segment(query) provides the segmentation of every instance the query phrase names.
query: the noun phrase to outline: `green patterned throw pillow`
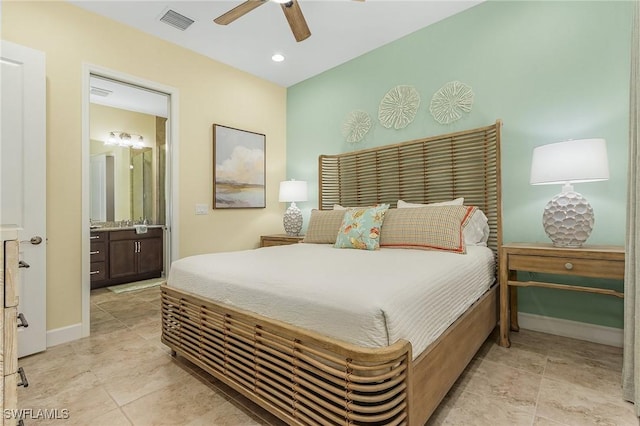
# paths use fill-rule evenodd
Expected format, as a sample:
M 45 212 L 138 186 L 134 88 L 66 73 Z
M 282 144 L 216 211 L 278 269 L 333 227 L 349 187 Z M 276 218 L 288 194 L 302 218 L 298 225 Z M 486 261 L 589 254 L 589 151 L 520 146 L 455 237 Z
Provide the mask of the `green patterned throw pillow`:
M 389 204 L 381 204 L 376 206 L 370 207 L 351 208 L 346 211 L 334 246 L 338 248 L 349 248 L 369 250 L 375 250 L 379 249 L 380 232 L 383 222 L 385 214 L 389 207 Z

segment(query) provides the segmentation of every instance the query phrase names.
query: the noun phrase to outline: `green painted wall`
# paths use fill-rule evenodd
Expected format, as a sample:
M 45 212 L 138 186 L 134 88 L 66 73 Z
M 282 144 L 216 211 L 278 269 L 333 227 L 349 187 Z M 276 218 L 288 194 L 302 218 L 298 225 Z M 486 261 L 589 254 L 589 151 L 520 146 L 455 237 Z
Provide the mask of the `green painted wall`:
M 309 181 L 310 202 L 299 204 L 308 218 L 309 210 L 317 206 L 317 156 L 324 153 L 336 153 L 377 146 L 491 124 L 498 118 L 504 120 L 502 149 L 504 241 L 548 242 L 541 224 L 543 207 L 551 197 L 560 191 L 560 186 L 531 186 L 528 182 L 532 149 L 536 146 L 568 139 L 602 137 L 607 139 L 611 176 L 610 181 L 575 185 L 590 200 L 596 215 L 595 229 L 588 243 L 624 245 L 625 223 L 630 49 L 632 2 L 528 2 L 492 2 L 477 6 L 289 88 L 287 103 L 287 177 Z M 622 328 L 622 301 L 610 297 L 534 289 L 520 292 L 520 311 Z M 421 104 L 415 121 L 403 130 L 386 129 L 377 122 L 378 104 L 388 90 L 398 84 L 413 85 L 421 94 Z M 432 96 L 445 82 L 459 80 L 471 86 L 475 94 L 473 110 L 459 121 L 447 126 L 438 124 L 429 114 L 429 104 Z M 375 123 L 364 141 L 354 145 L 345 143 L 340 127 L 348 113 L 356 109 L 366 110 Z M 610 282 L 605 285 L 621 290 L 622 282 Z

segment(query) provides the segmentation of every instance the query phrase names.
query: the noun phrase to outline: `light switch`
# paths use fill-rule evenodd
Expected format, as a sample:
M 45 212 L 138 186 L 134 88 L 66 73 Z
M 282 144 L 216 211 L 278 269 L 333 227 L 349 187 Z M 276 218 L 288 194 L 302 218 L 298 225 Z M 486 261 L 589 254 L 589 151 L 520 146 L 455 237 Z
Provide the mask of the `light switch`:
M 198 215 L 207 215 L 209 209 L 207 204 L 196 204 L 195 209 L 195 214 Z

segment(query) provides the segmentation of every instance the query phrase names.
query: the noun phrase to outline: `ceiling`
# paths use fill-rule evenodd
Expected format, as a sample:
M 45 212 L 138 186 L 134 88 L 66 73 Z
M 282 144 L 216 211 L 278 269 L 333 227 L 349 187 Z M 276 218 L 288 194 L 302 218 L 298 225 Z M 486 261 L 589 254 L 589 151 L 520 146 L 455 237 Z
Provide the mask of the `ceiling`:
M 166 118 L 168 117 L 169 99 L 168 95 L 128 84 L 92 75 L 90 78 L 90 102 L 93 103 L 112 107 Z
M 368 0 L 364 1 L 338 0 L 299 0 L 300 5 L 312 34 L 307 40 L 297 43 L 294 38 L 279 4 L 269 2 L 241 17 L 227 26 L 215 24 L 213 19 L 240 4 L 242 0 L 198 1 L 157 1 L 153 0 L 127 1 L 76 0 L 71 3 L 204 55 L 285 87 L 293 85 L 438 21 L 478 4 L 483 0 L 464 1 L 460 0 L 429 1 L 425 0 Z M 170 9 L 196 21 L 183 31 L 161 22 L 160 18 Z M 277 63 L 270 59 L 275 52 L 285 56 L 285 61 Z

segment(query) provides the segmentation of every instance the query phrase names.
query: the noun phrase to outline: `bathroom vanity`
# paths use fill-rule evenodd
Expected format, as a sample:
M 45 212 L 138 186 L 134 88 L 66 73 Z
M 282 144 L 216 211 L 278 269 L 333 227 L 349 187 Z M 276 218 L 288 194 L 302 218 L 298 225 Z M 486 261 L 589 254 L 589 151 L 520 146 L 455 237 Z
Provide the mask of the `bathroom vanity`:
M 91 280 L 91 289 L 160 277 L 163 270 L 163 225 L 150 225 L 144 233 L 138 233 L 135 227 L 117 228 L 103 228 L 93 229 L 90 234 L 91 242 L 90 256 L 91 262 L 90 272 Z

